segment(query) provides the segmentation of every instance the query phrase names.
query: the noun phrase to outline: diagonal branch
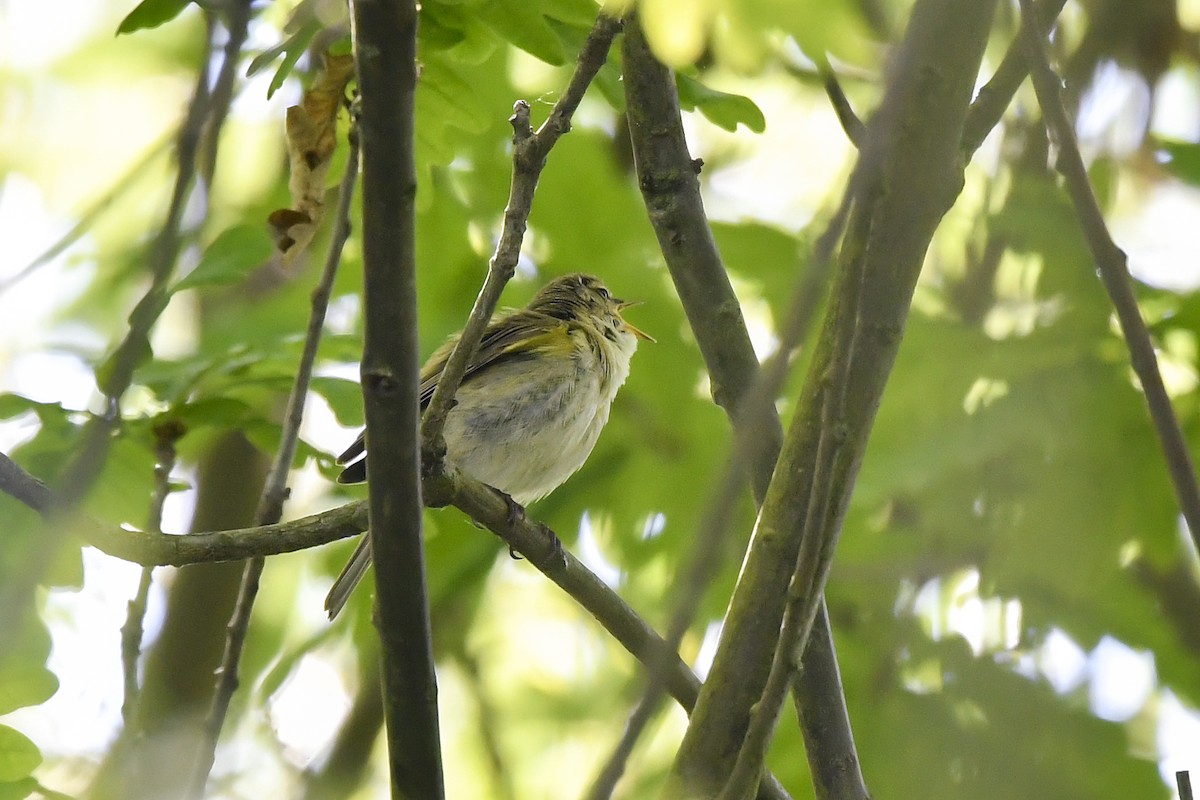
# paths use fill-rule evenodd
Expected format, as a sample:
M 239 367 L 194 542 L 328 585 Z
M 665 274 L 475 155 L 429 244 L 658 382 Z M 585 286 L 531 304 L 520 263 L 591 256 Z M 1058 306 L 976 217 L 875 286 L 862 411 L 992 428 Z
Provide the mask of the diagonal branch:
M 746 731 L 754 705 L 760 702 L 778 641 L 786 593 L 806 532 L 805 520 L 821 521 L 834 530 L 840 526 L 878 405 L 899 346 L 917 276 L 935 228 L 962 188 L 962 166 L 958 151 L 963 122 L 991 22 L 994 3 L 958 3 L 954 0 L 918 0 L 882 106 L 872 115 L 854 179 L 855 204 L 848 230 L 868 232 L 860 246 L 842 245 L 842 272 L 825 323 L 736 588 L 716 657 L 690 722 L 667 786 L 671 796 L 714 797 L 722 790 L 742 741 L 731 741 L 731 733 Z M 856 311 L 854 356 L 841 391 L 847 402 L 843 418 L 833 421 L 834 430 L 848 437 L 834 463 L 826 512 L 809 514 L 810 486 L 817 472 L 824 386 L 842 373 L 834 365 L 845 327 L 837 309 L 850 287 L 847 261 L 861 258 L 865 288 Z M 838 796 L 819 780 L 822 771 L 814 767 L 818 797 Z M 919 196 L 887 190 L 897 186 L 922 186 Z M 816 730 L 805 724 L 806 745 Z M 800 669 L 800 680 L 808 680 L 807 668 Z M 803 652 L 806 663 L 817 647 Z
M 981 145 L 992 129 L 997 125 L 1030 70 L 1022 37 L 1018 36 L 1011 44 L 1000 65 L 990 79 L 979 91 L 969 110 L 964 124 L 961 147 L 967 161 Z M 1051 23 L 1059 16 L 1067 0 L 1038 0 L 1038 14 L 1044 25 Z
M 858 308 L 863 287 L 861 259 L 853 258 L 843 265 L 840 289 L 831 304 L 831 314 L 838 324 L 831 367 L 821 387 L 819 432 L 816 445 L 815 468 L 807 487 L 808 503 L 801 531 L 801 546 L 789 585 L 781 629 L 761 699 L 752 707 L 749 725 L 738 752 L 734 767 L 719 796 L 719 800 L 739 800 L 753 795 L 789 687 L 798 671 L 820 605 L 840 527 L 829 510 L 835 479 L 844 462 L 844 446 L 848 438 L 840 423 L 845 417 L 846 394 L 859 320 Z M 866 237 L 863 215 L 858 215 L 858 228 L 849 232 L 844 247 L 850 253 L 860 252 Z M 842 207 L 848 212 L 857 182 L 852 180 Z M 814 782 L 819 786 L 827 771 L 813 765 Z M 774 509 L 764 506 L 764 514 Z
M 64 510 L 76 507 L 88 493 L 103 469 L 114 435 L 121 423 L 120 403 L 133 380 L 134 371 L 150 352 L 150 333 L 168 302 L 167 286 L 176 264 L 181 244 L 184 210 L 195 179 L 197 158 L 207 120 L 215 116 L 223 118 L 223 112 L 215 107 L 209 88 L 211 55 L 214 48 L 215 16 L 207 14 L 207 37 L 191 99 L 179 130 L 176 145 L 177 172 L 167 213 L 147 259 L 151 285 L 130 314 L 127 335 L 96 372 L 97 383 L 103 394 L 104 410 L 85 425 L 73 455 L 55 481 Z M 47 537 L 20 578 L 0 591 L 0 651 L 8 633 L 19 626 L 7 623 L 21 618 L 32 601 L 34 589 L 57 552 L 64 535 L 55 534 Z M 228 50 L 221 66 L 222 72 L 236 69 L 236 57 L 232 62 Z M 231 39 L 244 40 L 244 34 L 230 30 Z M 209 131 L 215 140 L 217 129 L 210 126 Z
M 348 160 L 340 188 L 334 228 L 322 273 L 311 295 L 311 308 L 303 347 L 294 381 L 288 397 L 281 429 L 281 440 L 268 473 L 255 516 L 256 526 L 271 525 L 280 521 L 287 492 L 287 482 L 298 445 L 303 414 L 329 301 L 344 245 L 350 234 L 350 209 L 358 173 L 358 152 L 357 135 L 352 126 Z M 265 567 L 264 556 L 254 556 L 246 562 L 235 608 L 227 630 L 226 646 L 217 673 L 217 682 L 205 727 L 205 732 L 192 780 L 191 796 L 198 799 L 202 796 L 214 762 L 216 747 L 232 697 L 238 686 L 238 668 L 261 575 Z
M 684 139 L 677 99 L 669 71 L 653 57 L 631 22 L 624 46 L 625 80 L 631 132 L 642 193 L 661 248 L 708 369 L 714 400 L 725 409 L 739 438 L 757 447 L 746 455 L 752 491 L 759 505 L 765 497 L 782 441 L 782 428 L 771 402 L 755 408 L 744 395 L 757 383 L 759 367 L 733 290 L 707 224 L 694 167 Z M 865 797 L 844 699 L 837 686 L 824 679 L 837 673 L 836 658 L 827 616 L 822 603 L 814 634 L 823 644 L 804 658 L 823 660 L 804 670 L 797 686 L 806 707 L 813 708 L 835 734 L 816 740 L 805 738 L 810 760 L 854 766 L 841 772 L 840 797 Z M 817 281 L 823 282 L 820 268 L 815 265 L 811 281 L 794 307 L 795 336 L 799 342 L 820 293 Z M 824 246 L 832 247 L 836 234 Z
M 530 106 L 523 100 L 517 102 L 509 121 L 513 128 L 513 167 L 509 198 L 499 239 L 489 265 L 488 274 L 457 344 L 447 360 L 425 413 L 422 428 L 422 452 L 426 469 L 436 470 L 446 452 L 442 435 L 446 418 L 467 367 L 495 310 L 504 287 L 514 274 L 539 178 L 549 153 L 560 137 L 570 130 L 571 119 L 589 85 L 604 64 L 612 41 L 623 25 L 620 21 L 602 13 L 598 17 L 579 54 L 576 68 L 565 90 L 542 125 L 535 133 L 530 126 Z
M 1200 494 L 1193 461 L 1161 377 L 1152 340 L 1141 315 L 1127 266 L 1127 257 L 1112 239 L 1091 186 L 1068 114 L 1062 100 L 1060 80 L 1050 65 L 1046 49 L 1046 35 L 1030 0 L 1021 0 L 1022 35 L 1034 85 L 1049 133 L 1058 146 L 1057 168 L 1061 174 L 1104 285 L 1111 299 L 1130 353 L 1131 363 L 1143 390 L 1150 415 L 1160 442 L 1181 510 L 1194 543 L 1200 549 Z

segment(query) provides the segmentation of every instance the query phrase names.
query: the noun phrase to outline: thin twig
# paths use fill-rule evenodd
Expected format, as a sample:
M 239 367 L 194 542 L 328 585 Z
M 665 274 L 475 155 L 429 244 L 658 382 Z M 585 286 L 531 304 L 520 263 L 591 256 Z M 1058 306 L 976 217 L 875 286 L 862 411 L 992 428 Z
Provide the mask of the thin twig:
M 1028 73 L 1028 63 L 1022 38 L 1019 34 L 1010 45 L 1000 65 L 990 79 L 979 91 L 968 112 L 963 131 L 961 147 L 965 160 L 969 160 L 991 131 L 999 122 Z M 1044 25 L 1048 25 L 1059 16 L 1066 0 L 1042 0 L 1038 4 L 1038 14 Z
M 1193 792 L 1189 772 L 1185 770 L 1176 771 L 1176 777 L 1179 800 L 1193 800 Z
M 822 84 L 831 102 L 838 120 L 851 143 L 856 147 L 861 146 L 865 133 L 865 126 L 854 110 L 840 83 L 838 78 L 828 61 L 823 59 L 818 64 L 818 70 L 822 77 Z
M 283 418 L 281 440 L 267 477 L 255 515 L 256 526 L 272 525 L 280 520 L 287 491 L 287 481 L 297 449 L 304 408 L 327 310 L 342 252 L 351 230 L 350 209 L 358 174 L 358 138 L 352 126 L 347 166 L 340 185 L 334 227 L 322 274 L 311 296 L 311 308 L 302 352 Z M 213 764 L 216 747 L 232 697 L 238 686 L 238 667 L 265 560 L 261 555 L 247 560 L 234 611 L 229 624 L 225 650 L 218 671 L 217 685 L 205 726 L 205 738 L 202 743 L 191 785 L 191 798 L 202 798 Z
M 35 777 L 34 782 L 33 791 L 48 800 L 77 800 L 71 795 L 57 791 L 43 785 Z
M 1056 165 L 1063 178 L 1097 268 L 1115 309 L 1130 354 L 1131 364 L 1141 384 L 1151 418 L 1160 442 L 1181 510 L 1194 543 L 1200 549 L 1200 492 L 1192 459 L 1159 370 L 1153 343 L 1140 312 L 1124 253 L 1113 241 L 1090 183 L 1072 126 L 1061 97 L 1060 80 L 1050 65 L 1046 47 L 1046 38 L 1031 0 L 1021 0 L 1023 36 L 1034 85 L 1047 127 L 1059 150 Z
M 220 134 L 232 103 L 239 71 L 241 52 L 248 35 L 248 27 L 252 12 L 252 0 L 233 0 L 224 4 L 227 14 L 226 24 L 227 36 L 223 51 L 222 63 L 212 87 L 210 99 L 211 110 L 205 123 L 205 129 L 197 153 L 197 174 L 204 185 L 211 188 L 216 168 Z
M 517 102 L 509 121 L 513 128 L 512 180 L 501 233 L 489 265 L 487 276 L 456 346 L 447 360 L 425 413 L 422 428 L 422 450 L 427 469 L 434 469 L 446 452 L 442 435 L 446 418 L 467 367 L 492 316 L 504 287 L 515 271 L 537 184 L 548 154 L 559 138 L 570 130 L 571 119 L 589 85 L 606 61 L 611 42 L 622 26 L 621 21 L 600 13 L 578 56 L 576 68 L 566 88 L 542 125 L 535 133 L 530 126 L 530 106 L 523 100 Z
M 143 625 L 152 580 L 153 566 L 146 566 L 142 569 L 135 597 L 128 603 L 126 620 L 121 629 L 121 646 L 124 680 L 124 698 L 122 708 L 123 731 L 131 731 L 139 696 L 137 669 L 144 629 Z M 185 432 L 185 428 L 179 423 L 166 423 L 157 427 L 154 432 L 156 437 L 154 476 L 154 486 L 146 529 L 151 532 L 161 533 L 163 508 L 170 491 L 170 476 L 176 461 L 175 443 Z

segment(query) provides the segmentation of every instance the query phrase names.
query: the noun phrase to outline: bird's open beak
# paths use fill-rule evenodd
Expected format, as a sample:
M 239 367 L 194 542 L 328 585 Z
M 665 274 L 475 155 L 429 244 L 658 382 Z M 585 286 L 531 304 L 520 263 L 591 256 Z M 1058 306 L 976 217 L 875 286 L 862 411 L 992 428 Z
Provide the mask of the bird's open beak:
M 656 340 L 653 337 L 639 329 L 625 320 L 622 315 L 621 319 L 627 329 L 637 337 L 655 344 Z M 617 301 L 618 313 L 623 310 L 634 306 L 640 305 L 642 301 L 622 301 Z

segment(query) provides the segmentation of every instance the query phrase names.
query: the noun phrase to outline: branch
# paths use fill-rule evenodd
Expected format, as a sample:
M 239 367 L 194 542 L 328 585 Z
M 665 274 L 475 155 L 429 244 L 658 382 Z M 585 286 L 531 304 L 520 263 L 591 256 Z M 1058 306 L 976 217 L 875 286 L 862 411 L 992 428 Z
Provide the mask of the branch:
M 647 666 L 661 658 L 667 644 L 626 602 L 576 558 L 562 550 L 555 533 L 542 524 L 520 517 L 511 521 L 508 505 L 489 487 L 452 469 L 435 480 L 426 480 L 423 491 L 428 507 L 456 506 L 523 556 L 588 611 L 626 650 Z M 189 534 L 185 536 L 132 531 L 108 527 L 80 516 L 72 528 L 89 544 L 113 557 L 148 566 L 180 566 L 188 564 L 240 560 L 255 556 L 266 556 L 306 549 L 350 537 L 369 529 L 367 501 L 356 501 L 331 510 L 285 523 L 251 528 Z M 670 674 L 666 688 L 689 711 L 701 685 L 687 665 L 673 653 L 669 653 Z M 0 476 L 13 475 L 19 485 L 42 484 L 0 453 Z M 48 489 L 31 500 L 41 501 L 48 514 L 54 503 Z
M 457 344 L 447 360 L 425 413 L 422 428 L 422 451 L 426 468 L 436 470 L 445 453 L 443 435 L 445 420 L 467 367 L 494 312 L 504 287 L 515 272 L 537 184 L 548 154 L 559 138 L 570 130 L 571 119 L 589 85 L 604 64 L 613 39 L 622 26 L 621 21 L 600 13 L 578 56 L 576 68 L 566 88 L 543 124 L 534 133 L 530 124 L 530 106 L 523 100 L 517 101 L 509 121 L 513 128 L 513 169 L 509 197 L 500 236 L 489 264 L 488 274 Z
M 761 699 L 752 708 L 749 726 L 739 749 L 734 767 L 719 796 L 719 800 L 740 800 L 751 796 L 756 788 L 787 691 L 800 667 L 800 658 L 805 651 L 815 615 L 819 609 L 839 530 L 831 521 L 830 500 L 847 436 L 839 425 L 845 414 L 845 394 L 856 341 L 860 295 L 863 288 L 861 259 L 852 258 L 844 271 L 844 287 L 831 306 L 839 327 L 834 343 L 834 355 L 828 377 L 822 380 L 821 413 L 814 472 L 808 484 L 808 505 L 800 534 L 802 544 L 788 589 L 782 626 Z M 869 231 L 863 228 L 861 215 L 859 229 L 852 231 L 845 245 L 848 252 L 858 252 Z M 847 208 L 854 188 L 853 181 L 842 208 Z M 774 511 L 772 506 L 764 506 L 764 516 Z
M 124 678 L 124 699 L 122 707 L 123 732 L 133 729 L 134 716 L 139 698 L 138 663 L 144 631 L 143 623 L 147 608 L 148 596 L 152 581 L 153 566 L 143 566 L 134 599 L 128 603 L 126 620 L 121 629 L 121 648 Z M 155 481 L 147 525 L 147 531 L 161 533 L 163 508 L 170 491 L 169 479 L 177 458 L 175 443 L 185 432 L 184 426 L 178 423 L 167 423 L 156 427 L 154 432 L 156 437 L 154 476 Z
M 1022 37 L 1018 36 L 1011 44 L 999 66 L 991 78 L 979 91 L 968 112 L 963 131 L 961 147 L 965 160 L 969 160 L 991 131 L 999 122 L 1028 73 L 1028 63 Z M 1038 15 L 1044 25 L 1048 25 L 1059 16 L 1067 0 L 1041 0 L 1038 5 Z
M 16 499 L 31 509 L 43 515 L 47 515 L 62 502 L 47 485 L 24 470 L 6 455 L 0 452 L 0 490 Z
M 183 566 L 191 564 L 238 561 L 257 556 L 266 556 L 303 550 L 353 536 L 367 529 L 366 502 L 358 501 L 324 512 L 284 523 L 239 529 L 176 535 L 150 531 L 142 532 L 107 526 L 78 514 L 66 520 L 63 528 L 80 536 L 85 543 L 111 556 L 144 566 Z M 46 521 L 56 520 L 63 501 L 41 482 L 23 470 L 7 456 L 0 452 L 0 489 L 42 515 Z
M 273 525 L 280 520 L 288 490 L 287 482 L 298 445 L 303 414 L 328 306 L 342 251 L 351 231 L 350 209 L 358 173 L 358 145 L 356 133 L 351 122 L 349 153 L 345 172 L 340 185 L 334 228 L 321 277 L 311 295 L 311 309 L 296 376 L 289 394 L 281 427 L 281 440 L 268 473 L 255 514 L 256 526 Z M 245 565 L 236 603 L 227 631 L 226 645 L 217 674 L 217 681 L 192 779 L 190 796 L 199 800 L 202 796 L 214 762 L 216 747 L 232 697 L 238 686 L 238 667 L 265 560 L 263 556 L 253 556 Z
M 730 608 L 720 645 L 675 763 L 667 794 L 713 798 L 723 787 L 741 742 L 730 742 L 729 733 L 748 729 L 752 707 L 760 701 L 779 638 L 787 587 L 797 563 L 811 496 L 796 487 L 808 487 L 816 474 L 825 383 L 839 374 L 834 366 L 846 318 L 838 318 L 853 273 L 846 265 L 860 258 L 865 288 L 855 320 L 854 359 L 840 394 L 847 400 L 843 419 L 834 421 L 834 430 L 850 436 L 833 465 L 825 526 L 839 529 L 878 404 L 897 351 L 918 273 L 935 227 L 961 189 L 962 177 L 959 145 L 965 113 L 992 18 L 993 3 L 958 4 L 955 0 L 921 0 L 914 8 L 908 35 L 880 109 L 872 116 L 854 179 L 855 204 L 849 230 L 867 232 L 862 248 L 843 245 L 841 274 L 784 449 L 781 453 Z M 922 186 L 919 198 L 883 189 L 897 186 Z M 826 677 L 837 672 L 803 669 L 799 674 L 805 683 L 812 673 Z M 829 797 L 829 787 L 816 780 L 817 797 Z M 827 763 L 852 765 L 830 752 Z M 805 665 L 811 657 L 823 647 L 804 651 Z M 829 774 L 814 768 L 814 778 Z M 805 726 L 806 735 L 819 730 Z
M 119 426 L 121 399 L 132 383 L 134 370 L 151 355 L 150 333 L 169 302 L 168 286 L 181 249 L 183 219 L 201 160 L 215 162 L 221 127 L 227 115 L 241 51 L 246 38 L 250 15 L 250 0 L 236 0 L 230 4 L 227 23 L 228 37 L 217 76 L 210 90 L 210 65 L 216 27 L 216 14 L 208 13 L 208 40 L 191 101 L 179 132 L 177 147 L 178 169 L 166 218 L 154 243 L 148 260 L 151 285 L 130 314 L 128 334 L 97 372 L 97 383 L 104 395 L 105 407 L 103 414 L 93 418 L 84 432 L 77 456 L 64 469 L 57 482 L 66 498 L 74 503 L 89 491 L 106 458 L 112 432 Z M 203 194 L 206 205 L 208 193 Z
M 376 624 L 381 646 L 387 744 L 392 797 L 438 800 L 444 796 L 436 685 L 423 551 L 418 392 L 419 354 L 416 296 L 414 106 L 417 78 L 417 1 L 350 0 L 351 31 L 360 95 L 360 128 L 363 169 L 362 232 L 365 325 L 364 348 L 360 369 L 366 422 L 370 546 L 376 569 Z
M 851 143 L 856 147 L 860 147 L 865 136 L 865 126 L 855 112 L 840 83 L 836 74 L 825 58 L 818 62 L 818 70 L 822 79 L 822 83 L 827 95 L 831 102 L 838 120 Z
M 640 184 L 652 225 L 708 369 L 714 398 L 732 420 L 738 441 L 756 443 L 758 448 L 746 455 L 753 492 L 758 503 L 763 502 L 781 445 L 782 429 L 772 403 L 760 403 L 772 381 L 766 380 L 758 401 L 744 402 L 743 394 L 758 383 L 759 368 L 738 304 L 704 216 L 699 187 L 683 135 L 677 98 L 669 71 L 655 60 L 633 29 L 624 43 L 625 79 L 631 133 Z M 845 764 L 858 764 L 843 696 L 835 688 L 817 679 L 838 672 L 827 616 L 822 605 L 814 633 L 824 642 L 809 658 L 829 659 L 804 670 L 799 685 L 806 705 L 818 710 L 823 718 L 841 720 L 832 728 L 845 736 L 805 742 L 810 758 Z M 824 280 L 820 250 L 814 268 L 794 303 L 790 334 L 800 341 L 808 327 Z M 866 796 L 858 770 L 846 770 L 844 797 Z M 834 245 L 840 225 L 834 224 L 820 246 L 828 253 Z M 781 348 L 779 368 L 786 366 L 787 351 Z M 725 638 L 731 634 L 731 624 L 727 621 Z
M 796 283 L 782 330 L 777 354 L 756 373 L 754 384 L 745 391 L 731 453 L 706 506 L 700 529 L 694 540 L 694 557 L 680 584 L 681 588 L 667 629 L 666 640 L 671 650 L 677 650 L 684 634 L 694 618 L 704 592 L 717 568 L 728 537 L 733 510 L 749 466 L 762 458 L 762 450 L 770 441 L 770 431 L 779 424 L 773 401 L 788 374 L 791 355 L 809 333 L 817 305 L 827 283 L 832 251 L 841 235 L 850 206 L 850 195 L 848 191 L 826 230 L 818 239 L 805 278 Z M 662 693 L 661 676 L 652 669 L 640 702 L 630 715 L 620 741 L 585 796 L 590 800 L 602 800 L 612 795 L 637 740 L 652 717 Z M 825 655 L 832 658 L 831 649 Z
M 1030 0 L 1021 0 L 1023 39 L 1034 85 L 1049 133 L 1059 148 L 1056 165 L 1063 178 L 1097 268 L 1115 309 L 1130 354 L 1132 366 L 1139 380 L 1172 479 L 1179 504 L 1193 542 L 1200 548 L 1200 493 L 1191 456 L 1161 377 L 1153 344 L 1140 312 L 1127 266 L 1127 257 L 1112 239 L 1089 181 L 1071 123 L 1061 97 L 1060 81 L 1049 63 L 1045 44 L 1046 38 Z

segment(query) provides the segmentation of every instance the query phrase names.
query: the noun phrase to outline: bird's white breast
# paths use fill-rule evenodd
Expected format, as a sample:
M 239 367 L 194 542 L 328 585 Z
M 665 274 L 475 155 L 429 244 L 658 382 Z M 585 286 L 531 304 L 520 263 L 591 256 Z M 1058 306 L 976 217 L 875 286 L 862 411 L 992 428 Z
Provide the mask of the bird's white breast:
M 508 494 L 521 504 L 532 502 L 555 489 L 584 464 L 609 417 L 611 403 L 628 376 L 636 341 L 633 335 L 622 331 L 613 341 L 597 335 L 585 343 L 583 331 L 572 330 L 577 346 L 573 357 L 552 358 L 542 355 L 510 359 L 487 368 L 486 379 L 467 380 L 456 395 L 456 404 L 448 416 L 445 431 L 448 459 L 468 474 Z

